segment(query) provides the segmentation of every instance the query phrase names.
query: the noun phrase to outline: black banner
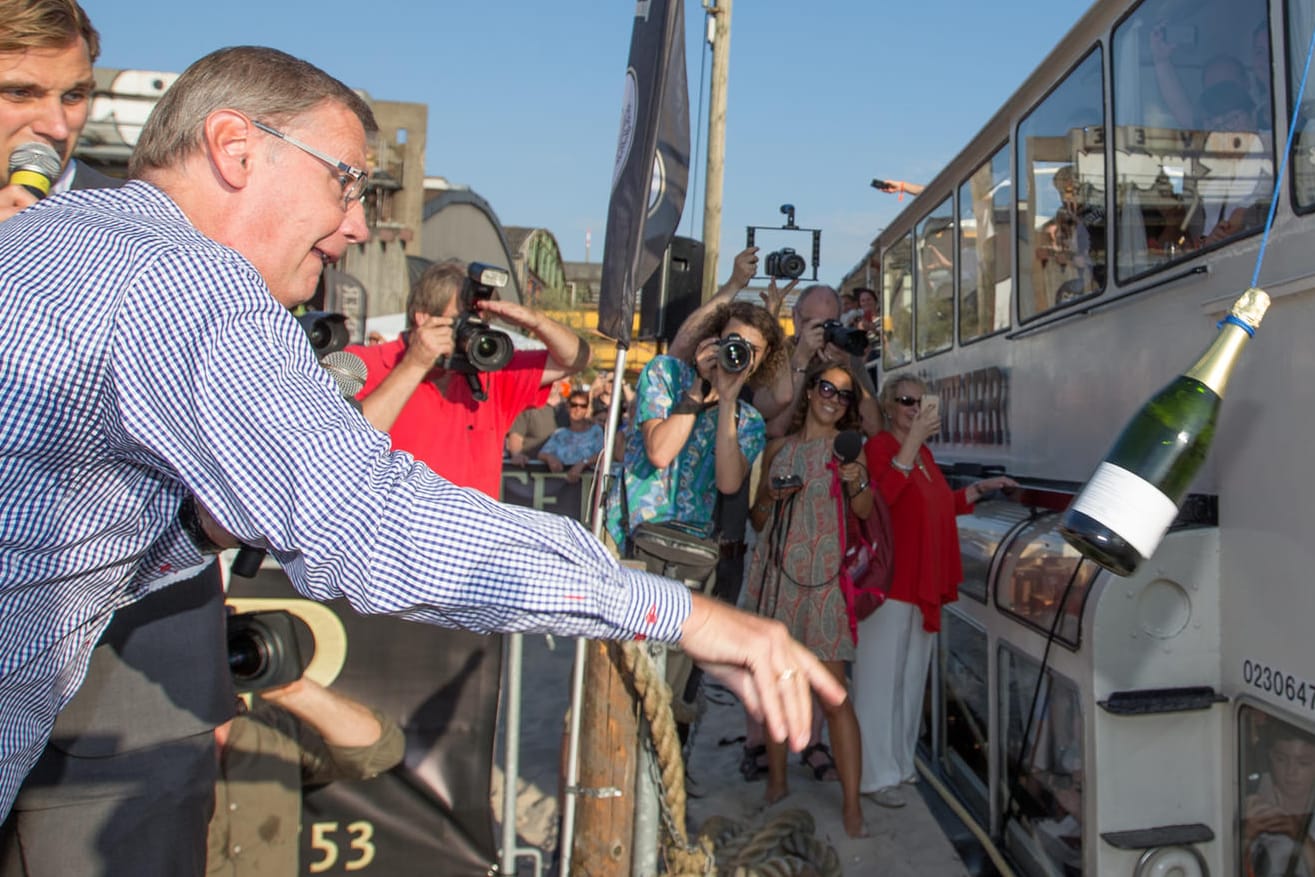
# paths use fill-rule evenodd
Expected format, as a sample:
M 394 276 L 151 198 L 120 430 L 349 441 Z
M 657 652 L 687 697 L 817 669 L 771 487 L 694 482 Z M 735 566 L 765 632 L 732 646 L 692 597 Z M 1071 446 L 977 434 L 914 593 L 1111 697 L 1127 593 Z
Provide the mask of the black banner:
M 662 262 L 664 252 L 677 228 L 685 201 L 689 160 L 689 111 L 685 65 L 683 0 L 647 0 L 637 3 L 629 57 L 608 218 L 599 299 L 599 331 L 627 347 L 631 339 L 636 292 Z

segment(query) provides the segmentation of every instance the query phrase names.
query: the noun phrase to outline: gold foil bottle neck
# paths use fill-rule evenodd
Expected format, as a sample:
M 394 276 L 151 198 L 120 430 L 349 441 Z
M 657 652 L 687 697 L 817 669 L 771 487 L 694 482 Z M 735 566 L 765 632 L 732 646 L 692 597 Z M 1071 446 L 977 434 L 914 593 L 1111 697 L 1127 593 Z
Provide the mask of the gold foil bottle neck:
M 1259 326 L 1270 304 L 1270 298 L 1264 290 L 1251 286 L 1237 300 L 1230 309 L 1230 313 L 1254 329 Z

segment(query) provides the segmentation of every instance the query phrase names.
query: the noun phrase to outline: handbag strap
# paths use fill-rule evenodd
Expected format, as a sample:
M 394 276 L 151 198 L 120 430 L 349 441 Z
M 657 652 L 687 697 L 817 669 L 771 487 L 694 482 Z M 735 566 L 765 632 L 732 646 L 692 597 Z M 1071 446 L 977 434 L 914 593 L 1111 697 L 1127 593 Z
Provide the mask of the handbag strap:
M 854 584 L 849 575 L 845 560 L 848 549 L 849 514 L 851 513 L 840 476 L 838 461 L 833 457 L 826 464 L 832 474 L 831 493 L 836 502 L 838 539 L 840 554 L 839 582 L 846 609 L 846 614 L 852 639 L 857 644 L 857 619 L 855 603 Z

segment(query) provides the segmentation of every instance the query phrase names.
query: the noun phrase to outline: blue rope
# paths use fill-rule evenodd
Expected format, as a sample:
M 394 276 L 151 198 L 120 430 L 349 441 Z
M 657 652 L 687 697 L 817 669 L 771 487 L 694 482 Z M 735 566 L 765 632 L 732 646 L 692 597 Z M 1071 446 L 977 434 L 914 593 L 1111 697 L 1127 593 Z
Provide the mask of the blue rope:
M 1312 56 L 1315 52 L 1315 27 L 1312 27 L 1312 32 L 1304 67 L 1296 98 L 1293 102 L 1294 112 L 1289 121 L 1289 130 L 1285 147 L 1280 159 L 1279 171 L 1275 179 L 1274 192 L 1270 205 L 1251 283 L 1252 288 L 1259 286 L 1259 277 L 1273 223 L 1281 187 L 1286 175 L 1288 159 L 1291 151 L 1296 129 L 1295 123 L 1297 111 L 1300 107 L 1306 86 L 1310 68 Z

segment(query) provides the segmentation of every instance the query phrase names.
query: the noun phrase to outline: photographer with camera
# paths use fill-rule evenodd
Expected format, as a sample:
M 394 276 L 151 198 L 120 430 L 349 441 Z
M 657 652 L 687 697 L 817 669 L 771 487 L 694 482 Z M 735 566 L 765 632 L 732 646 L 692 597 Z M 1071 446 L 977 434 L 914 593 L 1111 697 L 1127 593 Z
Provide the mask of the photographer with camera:
M 394 450 L 405 450 L 455 484 L 476 488 L 495 498 L 499 496 L 504 440 L 513 422 L 522 411 L 545 404 L 554 382 L 578 372 L 588 364 L 592 349 L 569 328 L 528 307 L 491 298 L 494 290 L 471 275 L 471 267 L 455 259 L 430 265 L 413 286 L 406 305 L 409 330 L 392 343 L 347 348 L 366 362 L 368 377 L 358 396 L 366 419 L 378 429 L 390 433 Z M 546 345 L 547 351 L 512 351 L 509 337 L 474 318 L 498 318 L 529 331 Z
M 716 306 L 695 332 L 699 339 L 688 362 L 667 354 L 652 358 L 641 373 L 636 392 L 637 406 L 623 461 L 623 475 L 612 488 L 607 511 L 607 529 L 618 546 L 626 546 L 634 529 L 642 523 L 676 522 L 711 533 L 716 493 L 732 494 L 739 490 L 765 442 L 764 423 L 756 408 L 738 403 L 741 387 L 769 380 L 781 363 L 782 341 L 779 325 L 765 309 L 744 301 Z
M 781 370 L 770 384 L 755 391 L 754 404 L 767 420 L 767 434 L 773 438 L 783 436 L 788 429 L 795 403 L 804 390 L 804 379 L 809 368 L 820 362 L 849 363 L 863 380 L 859 409 L 865 434 L 872 434 L 880 429 L 881 420 L 875 401 L 876 391 L 863 365 L 868 343 L 867 336 L 862 330 L 849 328 L 840 323 L 841 307 L 839 296 L 832 286 L 813 284 L 800 291 L 791 314 L 795 333 L 786 343 L 790 368 Z
M 238 715 L 214 730 L 219 757 L 219 778 L 214 791 L 214 814 L 209 825 L 207 874 L 231 877 L 294 877 L 301 872 L 299 861 L 302 787 L 340 780 L 369 780 L 402 762 L 405 740 L 398 724 L 378 711 L 339 694 L 303 676 L 287 684 L 259 691 L 249 711 L 239 700 Z

